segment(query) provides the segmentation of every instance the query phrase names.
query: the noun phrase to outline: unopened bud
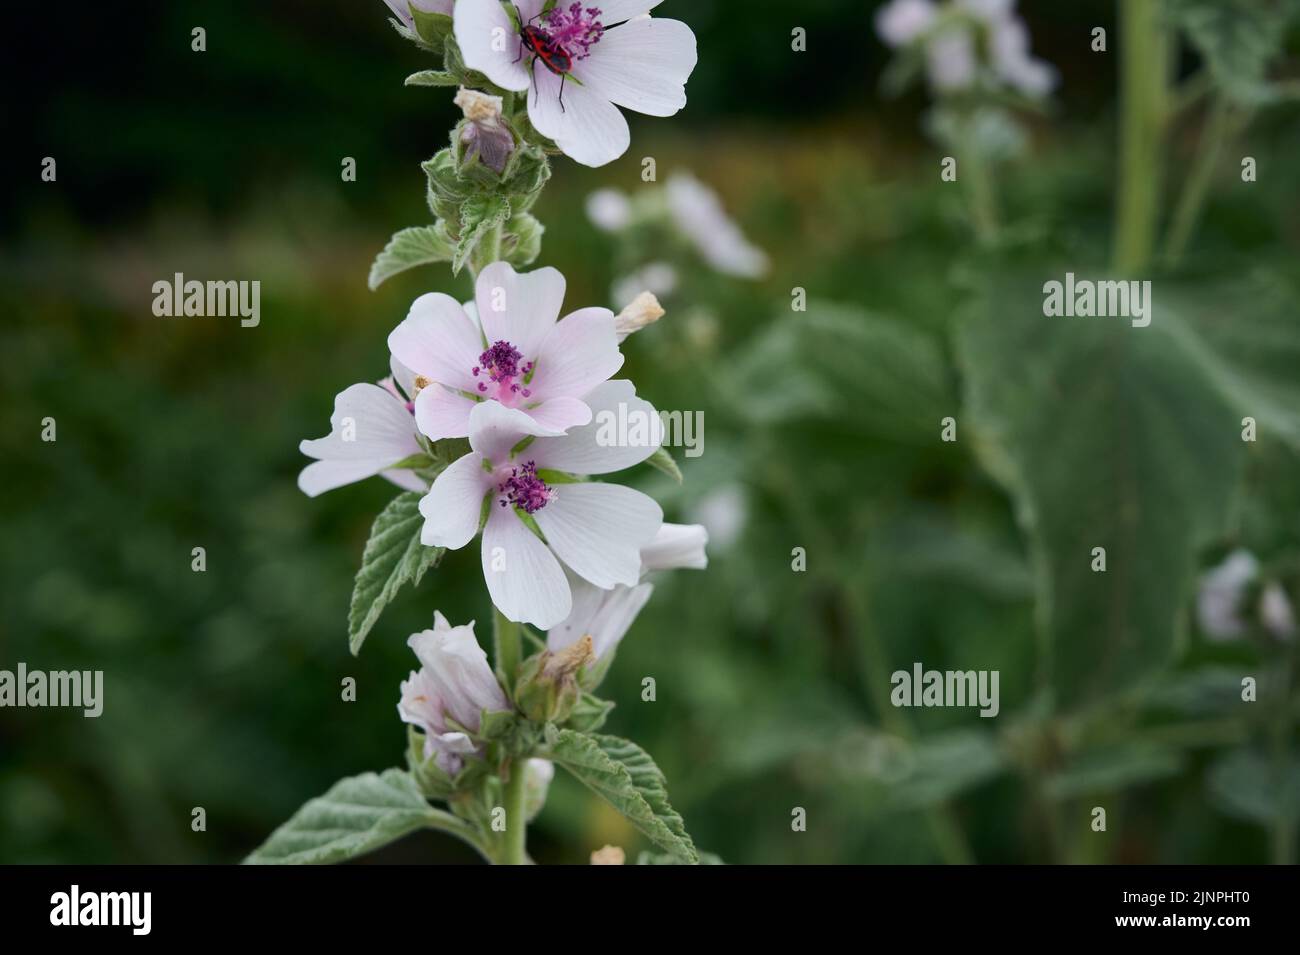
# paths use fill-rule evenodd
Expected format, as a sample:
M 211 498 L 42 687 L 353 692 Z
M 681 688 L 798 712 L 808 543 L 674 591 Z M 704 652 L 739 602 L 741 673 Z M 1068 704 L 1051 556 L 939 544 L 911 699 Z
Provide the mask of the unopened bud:
M 595 661 L 592 637 L 585 634 L 580 640 L 557 652 L 543 651 L 525 661 L 516 690 L 516 704 L 529 719 L 540 722 L 563 722 L 571 713 L 581 694 L 578 678 L 581 671 Z
M 602 848 L 592 852 L 590 859 L 592 865 L 624 865 L 626 860 L 625 852 L 621 847 L 607 845 Z
M 502 173 L 515 147 L 514 136 L 502 120 L 503 98 L 461 87 L 454 99 L 454 103 L 462 109 L 465 119 L 460 125 L 459 140 L 462 146 L 461 157 L 462 167 L 477 160 L 497 174 Z
M 665 313 L 656 296 L 647 290 L 638 295 L 616 316 L 615 323 L 616 333 L 620 342 L 633 333 L 659 320 Z

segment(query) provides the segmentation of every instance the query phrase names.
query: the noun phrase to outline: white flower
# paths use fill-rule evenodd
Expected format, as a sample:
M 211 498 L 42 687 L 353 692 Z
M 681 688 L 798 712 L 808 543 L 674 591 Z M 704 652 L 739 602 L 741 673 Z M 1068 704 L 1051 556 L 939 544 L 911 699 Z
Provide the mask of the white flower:
M 417 427 L 431 440 L 468 436 L 471 411 L 485 401 L 520 411 L 536 425 L 535 434 L 558 434 L 591 421 L 591 410 L 581 398 L 620 369 L 624 360 L 618 349 L 613 312 L 604 308 L 583 308 L 557 322 L 566 290 L 564 275 L 550 267 L 519 275 L 508 263 L 496 262 L 482 270 L 476 282 L 476 307 L 472 316 L 458 301 L 442 293 L 425 294 L 415 301 L 406 320 L 388 337 L 391 355 L 416 374 L 419 391 L 414 404 Z
M 1223 562 L 1204 574 L 1201 579 L 1197 600 L 1197 613 L 1200 627 L 1211 639 L 1222 641 L 1240 637 L 1247 628 L 1242 613 L 1243 598 L 1247 587 L 1257 577 L 1259 569 L 1258 561 L 1250 552 L 1239 549 L 1228 555 Z
M 691 517 L 706 527 L 710 538 L 715 544 L 715 552 L 730 550 L 738 540 L 748 522 L 749 507 L 746 492 L 739 483 L 723 484 L 706 495 L 691 509 Z
M 406 394 L 411 394 L 411 374 L 397 362 L 392 362 L 393 377 L 376 384 L 363 383 L 351 386 L 336 396 L 330 434 L 324 438 L 301 441 L 301 453 L 317 459 L 300 473 L 298 484 L 303 493 L 313 496 L 379 474 L 405 490 L 426 491 L 428 484 L 409 470 L 394 470 L 392 466 L 422 452 L 410 404 L 394 384 L 394 379 L 400 382 Z
M 885 43 L 894 47 L 905 45 L 911 42 L 923 33 L 932 25 L 936 15 L 936 9 L 931 0 L 892 0 L 892 2 L 877 10 L 875 21 L 877 32 Z
M 651 262 L 645 264 L 630 274 L 616 280 L 611 290 L 612 301 L 622 309 L 628 307 L 644 292 L 666 297 L 676 291 L 679 281 L 677 270 L 671 265 L 663 262 Z
M 414 20 L 409 7 L 413 7 L 424 12 L 452 15 L 454 0 L 408 0 L 387 0 L 383 0 L 389 8 L 407 28 L 414 29 Z
M 622 585 L 603 591 L 570 574 L 573 608 L 568 617 L 548 632 L 547 648 L 554 653 L 563 650 L 586 636 L 591 636 L 594 656 L 599 660 L 606 658 L 618 645 L 651 595 L 654 586 L 644 582 L 631 587 Z M 682 568 L 703 569 L 708 565 L 705 547 L 709 535 L 700 525 L 681 525 L 664 523 L 652 541 L 641 548 L 641 579 L 654 571 Z
M 506 6 L 496 0 L 460 0 L 455 11 L 454 33 L 467 67 L 483 72 L 495 85 L 511 91 L 527 91 L 529 117 L 536 129 L 577 162 L 590 166 L 601 166 L 621 156 L 631 143 L 628 125 L 618 107 L 654 116 L 672 116 L 686 104 L 685 85 L 697 62 L 696 37 L 683 22 L 646 16 L 662 0 L 563 0 L 543 16 L 544 0 L 519 0 L 515 5 L 527 35 L 521 33 Z
M 608 232 L 619 232 L 630 224 L 632 217 L 632 207 L 628 196 L 619 190 L 611 188 L 603 188 L 592 193 L 586 198 L 585 207 L 589 218 L 598 228 Z
M 660 506 L 641 492 L 619 485 L 595 482 L 557 483 L 556 475 L 599 475 L 622 470 L 649 458 L 662 440 L 662 426 L 652 405 L 636 396 L 631 381 L 617 380 L 600 384 L 586 398 L 595 420 L 564 435 L 551 436 L 525 413 L 488 400 L 472 408 L 468 436 L 472 451 L 443 470 L 419 506 L 425 518 L 421 541 L 427 546 L 464 547 L 478 532 L 483 516 L 482 566 L 493 604 L 509 619 L 548 629 L 567 617 L 572 609 L 570 586 L 561 562 L 581 578 L 602 589 L 638 583 L 641 547 L 653 538 L 663 521 Z M 610 442 L 609 419 L 645 422 L 645 441 Z M 529 526 L 535 524 L 545 541 Z
M 1261 621 L 1272 634 L 1280 639 L 1287 640 L 1296 634 L 1296 623 L 1293 609 L 1284 589 L 1277 581 L 1268 583 L 1261 594 L 1259 608 Z
M 411 636 L 407 642 L 419 659 L 422 667 L 401 684 L 401 699 L 397 707 L 401 719 L 425 731 L 425 758 L 436 756 L 437 765 L 453 776 L 462 767 L 464 755 L 476 752 L 476 746 L 465 730 L 475 734 L 480 728 L 483 711 L 510 710 L 510 705 L 495 677 L 474 634 L 474 624 L 452 627 L 440 612 L 435 612 L 434 628 Z M 450 726 L 448 719 L 455 721 L 461 729 Z
M 715 193 L 688 173 L 675 173 L 665 185 L 669 209 L 675 225 L 692 243 L 711 266 L 721 273 L 746 278 L 760 278 L 767 272 L 769 264 L 766 254 L 747 240 L 737 225 L 727 215 Z

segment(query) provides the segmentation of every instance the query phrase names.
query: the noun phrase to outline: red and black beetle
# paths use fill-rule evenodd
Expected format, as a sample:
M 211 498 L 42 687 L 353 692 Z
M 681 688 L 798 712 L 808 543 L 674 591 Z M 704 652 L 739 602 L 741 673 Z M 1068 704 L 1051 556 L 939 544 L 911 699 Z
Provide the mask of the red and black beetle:
M 543 28 L 535 25 L 530 21 L 525 25 L 516 5 L 515 12 L 521 24 L 519 55 L 514 62 L 519 62 L 526 50 L 534 56 L 529 67 L 535 72 L 535 67 L 538 60 L 553 74 L 561 76 L 559 100 L 562 111 L 565 111 L 563 100 L 564 85 L 572 70 L 573 59 L 569 52 L 555 42 Z M 533 20 L 540 18 L 540 13 Z M 534 76 L 534 89 L 536 84 Z

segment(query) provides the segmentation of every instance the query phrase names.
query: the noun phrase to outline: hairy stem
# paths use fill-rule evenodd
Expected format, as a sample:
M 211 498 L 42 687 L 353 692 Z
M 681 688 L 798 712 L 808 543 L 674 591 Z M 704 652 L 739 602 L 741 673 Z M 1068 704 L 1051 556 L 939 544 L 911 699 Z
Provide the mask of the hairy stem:
M 494 607 L 493 612 L 494 628 L 494 661 L 497 668 L 505 678 L 508 690 L 513 694 L 513 684 L 522 659 L 521 636 L 521 629 L 519 624 L 509 620 L 498 610 Z
M 1169 37 L 1161 22 L 1161 0 L 1121 0 L 1120 132 L 1119 187 L 1114 256 L 1116 269 L 1125 274 L 1140 272 L 1150 264 L 1156 238 L 1161 182 L 1161 146 L 1168 110 Z
M 527 820 L 526 815 L 526 761 L 518 759 L 510 764 L 510 778 L 506 783 L 504 796 L 506 816 L 506 829 L 499 862 L 508 865 L 525 865 L 529 862 L 526 851 Z

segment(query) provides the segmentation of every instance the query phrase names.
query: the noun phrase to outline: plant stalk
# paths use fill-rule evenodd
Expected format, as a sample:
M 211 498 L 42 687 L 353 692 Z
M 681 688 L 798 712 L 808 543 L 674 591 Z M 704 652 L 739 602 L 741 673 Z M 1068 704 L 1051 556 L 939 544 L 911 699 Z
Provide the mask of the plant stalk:
M 1139 273 L 1150 264 L 1155 244 L 1159 213 L 1161 182 L 1161 144 L 1168 114 L 1169 37 L 1161 22 L 1161 0 L 1119 0 L 1121 47 L 1120 73 L 1121 100 L 1118 210 L 1116 215 L 1114 265 L 1123 274 Z

